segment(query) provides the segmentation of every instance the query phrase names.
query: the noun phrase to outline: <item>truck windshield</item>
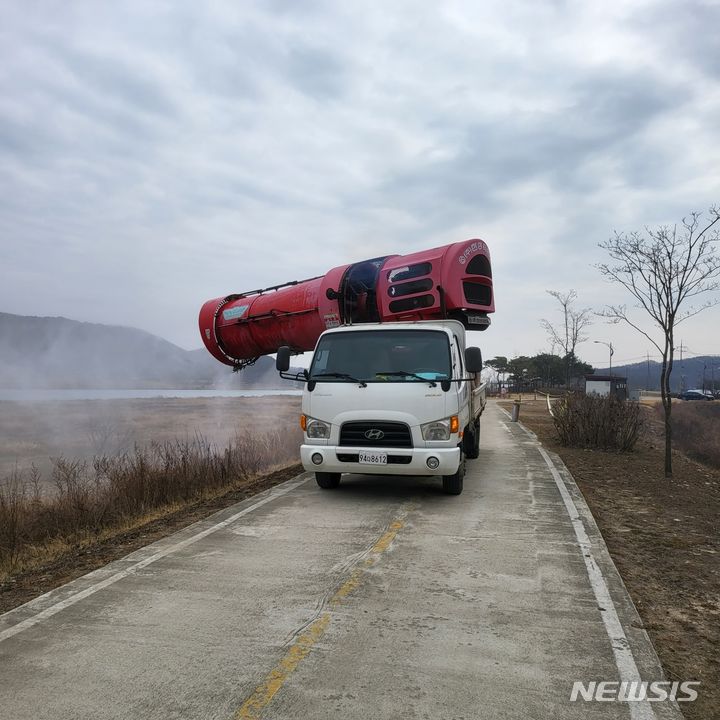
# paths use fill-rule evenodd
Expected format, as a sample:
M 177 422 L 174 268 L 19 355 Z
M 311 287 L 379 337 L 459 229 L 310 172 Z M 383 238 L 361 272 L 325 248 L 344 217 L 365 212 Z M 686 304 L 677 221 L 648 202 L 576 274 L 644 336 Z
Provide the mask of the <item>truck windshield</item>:
M 419 330 L 359 330 L 351 332 L 339 332 L 328 334 L 321 339 L 314 355 L 309 374 L 310 379 L 320 382 L 426 382 L 451 378 L 450 349 L 448 337 L 443 331 Z

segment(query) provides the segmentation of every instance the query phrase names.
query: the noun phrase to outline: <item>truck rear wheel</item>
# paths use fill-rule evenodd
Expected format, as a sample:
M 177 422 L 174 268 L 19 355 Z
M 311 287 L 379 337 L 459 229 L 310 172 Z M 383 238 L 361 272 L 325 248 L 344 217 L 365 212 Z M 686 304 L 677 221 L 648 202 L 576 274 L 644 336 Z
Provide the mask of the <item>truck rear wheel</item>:
M 319 487 L 325 489 L 333 489 L 338 487 L 341 479 L 341 473 L 317 472 L 315 474 L 316 481 Z
M 461 456 L 460 463 L 457 470 L 454 474 L 442 476 L 443 488 L 444 493 L 454 495 L 458 495 L 462 493 L 463 489 L 463 484 L 465 472 L 465 459 L 461 451 Z

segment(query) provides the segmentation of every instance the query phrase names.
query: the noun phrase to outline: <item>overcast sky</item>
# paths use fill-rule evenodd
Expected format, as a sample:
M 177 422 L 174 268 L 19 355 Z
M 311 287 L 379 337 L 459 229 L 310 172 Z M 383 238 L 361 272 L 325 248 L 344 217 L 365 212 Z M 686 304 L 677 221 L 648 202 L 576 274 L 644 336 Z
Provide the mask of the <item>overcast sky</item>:
M 580 305 L 600 309 L 604 302 L 629 302 L 620 288 L 605 283 L 592 265 L 605 259 L 597 245 L 612 233 L 677 221 L 691 210 L 720 203 L 720 7 L 717 3 L 675 2 L 333 2 L 31 2 L 0 0 L 0 311 L 31 315 L 51 315 L 144 328 L 187 348 L 200 347 L 196 313 L 205 299 L 323 273 L 334 266 L 379 255 L 410 252 L 478 236 L 489 244 L 493 259 L 497 311 L 491 329 L 476 337 L 486 356 L 528 354 L 550 349 L 539 319 L 561 318 L 545 289 L 578 290 Z M 720 311 L 714 308 L 685 325 L 678 335 L 692 354 L 720 354 Z M 616 364 L 643 357 L 651 347 L 639 334 L 597 321 L 591 339 L 614 342 Z M 607 348 L 590 342 L 579 347 L 580 357 L 594 364 L 607 363 Z

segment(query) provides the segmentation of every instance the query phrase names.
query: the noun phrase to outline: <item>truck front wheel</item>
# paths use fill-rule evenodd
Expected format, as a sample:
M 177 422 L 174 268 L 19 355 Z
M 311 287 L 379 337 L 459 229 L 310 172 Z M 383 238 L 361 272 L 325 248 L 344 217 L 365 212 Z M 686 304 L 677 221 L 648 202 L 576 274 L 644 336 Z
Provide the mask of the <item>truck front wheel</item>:
M 317 472 L 315 474 L 316 481 L 319 487 L 325 489 L 333 489 L 338 487 L 341 479 L 341 473 Z
M 460 463 L 457 470 L 454 474 L 442 476 L 443 488 L 444 493 L 454 495 L 462 494 L 465 471 L 465 459 L 463 454 L 461 453 Z
M 480 435 L 480 423 L 479 419 L 467 426 L 463 439 L 463 448 L 465 456 L 469 459 L 476 459 L 479 457 Z

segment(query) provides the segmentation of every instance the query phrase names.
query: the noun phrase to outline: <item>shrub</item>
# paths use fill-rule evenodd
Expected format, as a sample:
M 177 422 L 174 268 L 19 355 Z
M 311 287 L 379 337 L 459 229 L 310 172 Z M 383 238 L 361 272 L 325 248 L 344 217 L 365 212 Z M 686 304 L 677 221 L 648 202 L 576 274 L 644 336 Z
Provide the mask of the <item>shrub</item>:
M 639 403 L 618 400 L 613 397 L 601 397 L 594 395 L 583 395 L 569 394 L 554 406 L 554 424 L 561 443 L 566 446 L 622 451 L 633 451 L 643 426 Z
M 40 491 L 39 473 L 34 467 L 27 478 L 17 469 L 0 483 L 0 573 L 14 571 L 23 564 L 23 558 L 57 541 L 70 544 L 99 535 L 102 531 L 137 520 L 154 510 L 201 499 L 214 492 L 242 484 L 263 472 L 298 461 L 301 433 L 297 427 L 289 431 L 277 431 L 260 435 L 247 431 L 240 434 L 225 448 L 220 449 L 199 435 L 191 440 L 157 443 L 116 455 L 96 455 L 91 462 L 53 458 L 52 478 L 55 492 L 44 496 Z

